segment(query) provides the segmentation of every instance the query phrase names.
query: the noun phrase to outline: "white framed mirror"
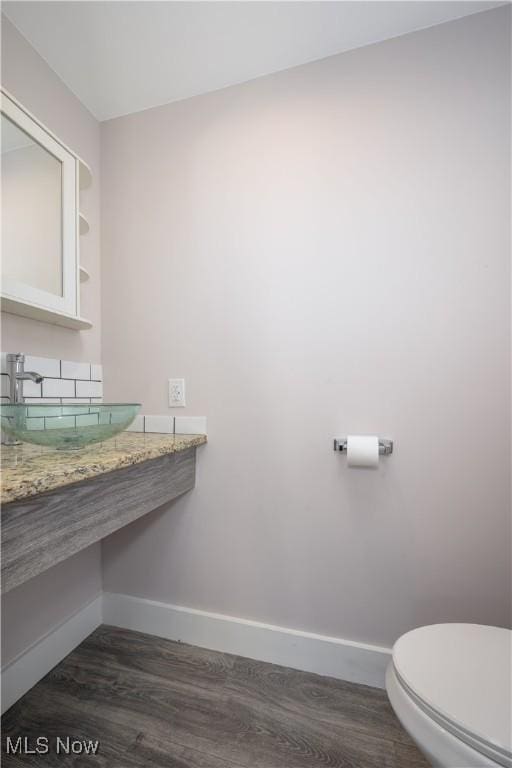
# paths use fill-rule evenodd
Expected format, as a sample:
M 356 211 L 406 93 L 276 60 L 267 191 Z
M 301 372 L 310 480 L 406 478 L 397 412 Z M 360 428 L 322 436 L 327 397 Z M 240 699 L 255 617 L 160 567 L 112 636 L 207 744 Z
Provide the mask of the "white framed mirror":
M 1 245 L 2 251 L 1 284 L 2 310 L 74 327 L 81 327 L 72 321 L 79 318 L 78 245 L 78 187 L 79 159 L 27 111 L 9 94 L 2 90 L 1 107 L 1 154 L 2 230 Z

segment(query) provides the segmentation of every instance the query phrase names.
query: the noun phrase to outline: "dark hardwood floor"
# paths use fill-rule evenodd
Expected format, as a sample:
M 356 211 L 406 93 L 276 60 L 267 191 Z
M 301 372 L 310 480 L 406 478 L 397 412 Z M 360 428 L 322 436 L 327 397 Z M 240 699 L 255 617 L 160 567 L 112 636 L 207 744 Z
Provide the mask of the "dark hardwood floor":
M 102 625 L 7 712 L 2 719 L 2 765 L 6 768 L 25 766 L 58 766 L 130 768 L 304 768 L 428 768 L 425 762 L 393 714 L 384 691 L 157 638 Z M 32 749 L 38 736 L 48 737 L 48 754 L 6 755 L 7 738 L 14 744 L 19 736 L 28 737 Z M 56 753 L 57 737 L 79 741 L 100 740 L 97 755 Z

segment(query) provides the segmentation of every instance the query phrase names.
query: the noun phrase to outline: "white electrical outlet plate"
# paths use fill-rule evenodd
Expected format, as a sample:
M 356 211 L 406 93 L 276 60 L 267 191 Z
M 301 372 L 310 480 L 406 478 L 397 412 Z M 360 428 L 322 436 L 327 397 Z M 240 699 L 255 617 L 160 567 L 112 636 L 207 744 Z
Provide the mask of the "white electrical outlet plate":
M 169 407 L 185 407 L 185 381 L 182 377 L 181 379 L 169 379 Z

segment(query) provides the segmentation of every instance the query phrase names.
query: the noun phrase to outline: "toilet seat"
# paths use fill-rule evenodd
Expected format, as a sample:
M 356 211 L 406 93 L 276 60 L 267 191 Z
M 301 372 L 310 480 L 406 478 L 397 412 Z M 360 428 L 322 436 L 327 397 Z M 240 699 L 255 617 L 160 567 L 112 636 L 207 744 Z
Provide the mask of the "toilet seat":
M 512 632 L 506 629 L 469 624 L 441 624 L 416 629 L 400 638 L 394 646 L 392 664 L 395 681 L 414 704 L 444 732 L 448 733 L 498 766 L 512 766 Z

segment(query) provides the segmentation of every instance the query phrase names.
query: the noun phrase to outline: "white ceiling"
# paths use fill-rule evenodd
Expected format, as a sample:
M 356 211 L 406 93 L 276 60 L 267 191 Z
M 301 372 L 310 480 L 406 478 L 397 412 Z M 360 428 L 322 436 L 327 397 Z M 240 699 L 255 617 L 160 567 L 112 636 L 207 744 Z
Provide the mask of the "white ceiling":
M 75 2 L 38 0 L 22 2 L 3 2 L 2 10 L 25 37 L 96 117 L 103 120 L 218 89 L 338 53 L 497 6 L 502 2 L 431 1 L 409 2 L 329 2 L 317 1 L 175 2 L 131 1 Z

